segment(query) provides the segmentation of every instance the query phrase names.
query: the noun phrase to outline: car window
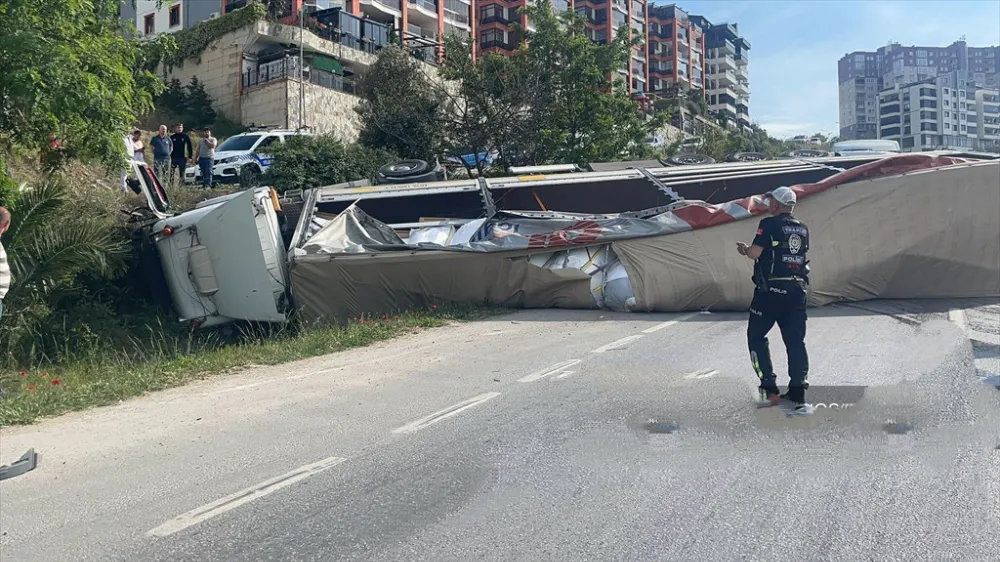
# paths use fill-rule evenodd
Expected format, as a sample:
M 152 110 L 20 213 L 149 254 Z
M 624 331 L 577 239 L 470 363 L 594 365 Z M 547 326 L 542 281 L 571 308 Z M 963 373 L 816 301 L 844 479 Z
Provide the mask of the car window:
M 256 142 L 260 139 L 261 135 L 239 135 L 237 136 L 231 137 L 218 146 L 216 150 L 220 152 L 231 151 L 243 151 L 250 150 Z
M 267 147 L 273 144 L 277 141 L 279 141 L 280 137 L 275 135 L 265 137 L 260 143 L 254 150 L 256 152 L 267 152 Z

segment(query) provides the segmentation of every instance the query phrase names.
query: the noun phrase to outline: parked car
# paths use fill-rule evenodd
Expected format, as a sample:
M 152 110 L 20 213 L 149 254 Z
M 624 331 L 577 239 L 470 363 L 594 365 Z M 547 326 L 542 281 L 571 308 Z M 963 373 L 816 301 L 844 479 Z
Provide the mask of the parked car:
M 242 133 L 228 138 L 216 148 L 213 169 L 213 183 L 231 184 L 239 183 L 245 186 L 257 185 L 262 175 L 270 166 L 272 159 L 268 149 L 276 143 L 284 143 L 286 138 L 297 135 L 308 135 L 312 133 L 289 130 L 272 129 Z M 201 183 L 201 170 L 196 164 L 185 169 L 185 184 Z

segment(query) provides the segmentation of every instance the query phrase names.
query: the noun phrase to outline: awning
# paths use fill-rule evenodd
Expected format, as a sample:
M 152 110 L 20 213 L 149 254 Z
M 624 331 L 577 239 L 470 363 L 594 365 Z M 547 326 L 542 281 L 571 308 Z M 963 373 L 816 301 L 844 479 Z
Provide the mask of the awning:
M 339 75 L 343 75 L 344 70 L 342 64 L 336 59 L 322 55 L 313 55 L 311 64 L 314 68 Z

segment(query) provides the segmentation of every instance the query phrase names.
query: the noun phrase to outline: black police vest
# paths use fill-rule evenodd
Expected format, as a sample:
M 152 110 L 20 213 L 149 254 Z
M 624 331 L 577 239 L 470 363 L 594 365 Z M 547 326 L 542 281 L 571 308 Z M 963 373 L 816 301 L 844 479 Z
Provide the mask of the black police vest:
M 808 263 L 807 254 L 809 247 L 809 232 L 806 226 L 790 215 L 780 215 L 771 219 L 770 224 L 766 225 L 766 232 L 770 237 L 771 247 L 765 248 L 761 256 L 763 258 L 759 272 L 761 280 L 765 283 L 777 282 L 800 281 L 808 282 Z

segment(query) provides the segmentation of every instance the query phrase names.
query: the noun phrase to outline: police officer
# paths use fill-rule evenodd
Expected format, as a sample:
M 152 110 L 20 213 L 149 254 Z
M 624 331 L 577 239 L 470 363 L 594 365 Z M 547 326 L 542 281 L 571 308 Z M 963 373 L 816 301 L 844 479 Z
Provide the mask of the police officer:
M 807 227 L 791 215 L 796 201 L 796 193 L 788 187 L 780 187 L 765 195 L 771 216 L 761 220 L 752 245 L 737 242 L 737 252 L 755 261 L 753 278 L 755 290 L 751 305 L 747 333 L 751 361 L 760 381 L 759 388 L 761 399 L 770 405 L 778 405 L 781 398 L 791 402 L 793 414 L 808 415 L 812 411 L 805 403 L 805 392 L 807 388 L 808 358 L 804 339 L 806 334 L 809 232 Z M 787 351 L 790 381 L 787 393 L 780 396 L 771 360 L 767 335 L 777 322 Z

